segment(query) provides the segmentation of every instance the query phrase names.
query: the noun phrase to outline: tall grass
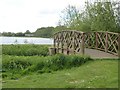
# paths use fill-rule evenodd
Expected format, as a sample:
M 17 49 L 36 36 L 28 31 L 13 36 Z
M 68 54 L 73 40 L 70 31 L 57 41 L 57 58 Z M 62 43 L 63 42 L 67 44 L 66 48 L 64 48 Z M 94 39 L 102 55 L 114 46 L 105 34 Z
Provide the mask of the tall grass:
M 24 44 L 26 45 L 2 45 L 2 54 L 9 55 L 23 56 L 35 56 L 33 55 L 42 56 L 47 56 L 49 53 L 48 49 L 48 45 L 33 45 L 35 44 L 31 45 L 30 44 L 28 45 Z
M 87 56 L 73 55 L 66 55 L 60 54 L 52 56 L 49 56 L 48 45 L 3 45 L 2 52 L 3 50 L 2 67 L 4 74 L 3 72 L 3 77 L 11 76 L 13 79 L 13 76 L 18 74 L 19 76 L 21 75 L 25 75 L 33 72 L 42 73 L 52 73 L 50 72 L 64 69 L 69 69 L 73 67 L 77 67 L 81 65 L 87 61 L 92 59 L 89 59 L 91 58 Z
M 73 67 L 77 67 L 81 65 L 87 61 L 92 59 L 90 59 L 90 58 L 86 56 L 82 57 L 84 56 L 74 55 L 70 55 L 68 56 L 61 54 L 53 56 L 45 56 L 47 57 L 40 56 L 42 57 L 34 56 L 15 56 L 3 55 L 3 70 L 6 71 L 13 71 L 15 70 L 17 74 L 17 70 L 19 73 L 21 70 L 22 74 L 27 74 L 31 72 L 35 72 L 42 73 L 55 71 L 64 69 L 68 69 Z

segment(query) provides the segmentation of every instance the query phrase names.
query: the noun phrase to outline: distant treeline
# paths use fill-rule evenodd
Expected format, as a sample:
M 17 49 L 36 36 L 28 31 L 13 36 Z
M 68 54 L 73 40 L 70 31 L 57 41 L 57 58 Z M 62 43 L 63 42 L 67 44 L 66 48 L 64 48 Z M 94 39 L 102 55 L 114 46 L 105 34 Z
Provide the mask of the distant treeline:
M 58 31 L 70 29 L 65 26 L 57 26 L 55 27 L 46 27 L 38 28 L 34 33 L 35 36 L 38 37 L 42 37 L 47 38 L 52 37 L 54 33 L 58 32 Z
M 10 32 L 4 32 L 0 34 L 3 36 L 9 36 L 22 37 L 30 36 L 31 38 L 31 36 L 34 37 L 39 37 L 48 38 L 52 37 L 52 35 L 56 32 L 60 31 L 61 30 L 67 30 L 68 28 L 64 26 L 57 26 L 55 27 L 43 27 L 39 28 L 34 32 L 30 32 L 29 30 L 25 30 L 27 31 L 23 33 L 21 32 L 16 33 Z
M 29 30 L 25 30 L 27 31 L 23 33 L 24 32 L 16 32 L 18 33 L 10 32 L 4 32 L 0 33 L 2 36 L 15 36 L 22 37 L 26 35 L 24 34 L 32 34 Z

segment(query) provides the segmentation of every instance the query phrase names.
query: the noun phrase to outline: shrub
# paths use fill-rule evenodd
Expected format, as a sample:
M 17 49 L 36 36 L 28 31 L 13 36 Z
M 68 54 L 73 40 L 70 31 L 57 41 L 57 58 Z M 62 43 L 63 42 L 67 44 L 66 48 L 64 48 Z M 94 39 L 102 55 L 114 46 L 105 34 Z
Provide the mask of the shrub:
M 7 55 L 3 56 L 3 69 L 10 70 L 15 70 L 20 72 L 21 71 L 23 75 L 26 74 L 30 73 L 31 72 L 35 72 L 37 71 L 39 73 L 43 73 L 45 72 L 52 73 L 50 72 L 64 69 L 68 69 L 73 67 L 77 67 L 81 65 L 87 61 L 92 59 L 90 59 L 90 58 L 86 56 L 74 55 L 69 55 L 57 54 L 59 55 L 49 56 L 44 57 L 40 56 L 42 57 L 34 56 L 25 57 L 23 56 L 9 56 Z
M 2 73 L 2 78 L 6 78 L 8 75 L 6 73 Z

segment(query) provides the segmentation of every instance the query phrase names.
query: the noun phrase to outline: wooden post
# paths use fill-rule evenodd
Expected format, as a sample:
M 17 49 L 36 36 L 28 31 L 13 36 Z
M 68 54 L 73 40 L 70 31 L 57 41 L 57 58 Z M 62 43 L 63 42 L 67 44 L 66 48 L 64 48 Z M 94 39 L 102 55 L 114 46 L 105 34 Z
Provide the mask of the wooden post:
M 98 49 L 98 35 L 97 34 L 99 33 L 95 32 L 96 38 L 96 49 Z
M 83 56 L 84 54 L 84 33 L 82 33 L 82 37 L 81 46 L 81 52 Z
M 61 52 L 64 53 L 63 46 L 63 30 L 61 33 Z
M 57 42 L 56 53 L 59 53 L 59 42 Z
M 56 48 L 56 36 L 54 36 L 54 48 Z
M 108 52 L 108 32 L 106 32 L 106 36 L 105 43 L 105 52 Z
M 59 40 L 60 42 L 59 37 L 60 33 L 58 33 L 58 37 L 56 38 L 58 38 L 56 50 L 56 53 L 59 53 L 59 42 L 60 44 Z
M 56 54 L 56 39 L 54 35 L 54 44 L 53 48 L 49 48 L 49 52 L 51 56 L 52 55 Z
M 56 48 L 54 48 L 50 47 L 49 50 L 49 55 L 55 55 L 56 53 Z
M 75 54 L 75 32 L 73 30 L 73 54 Z
M 120 33 L 118 33 L 118 57 L 120 60 Z
M 67 36 L 67 55 L 69 55 L 69 52 L 68 41 L 69 40 Z

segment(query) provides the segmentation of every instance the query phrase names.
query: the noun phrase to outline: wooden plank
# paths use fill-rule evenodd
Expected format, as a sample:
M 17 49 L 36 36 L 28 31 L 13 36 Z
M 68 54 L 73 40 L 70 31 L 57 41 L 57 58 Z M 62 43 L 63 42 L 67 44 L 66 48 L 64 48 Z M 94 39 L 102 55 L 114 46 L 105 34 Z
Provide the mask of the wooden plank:
M 95 32 L 96 40 L 96 50 L 98 47 L 98 34 L 99 33 Z
M 85 51 L 84 48 L 85 50 L 84 43 L 85 43 L 84 40 L 84 32 L 82 35 L 81 46 L 81 52 L 84 56 Z
M 106 32 L 106 36 L 105 43 L 105 52 L 108 52 L 108 32 Z
M 120 60 L 120 32 L 118 35 L 118 56 Z

